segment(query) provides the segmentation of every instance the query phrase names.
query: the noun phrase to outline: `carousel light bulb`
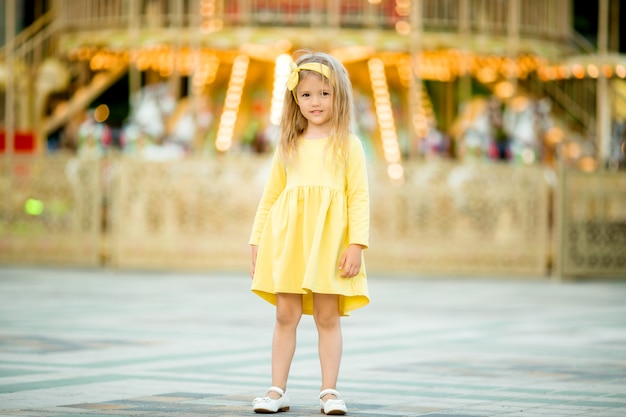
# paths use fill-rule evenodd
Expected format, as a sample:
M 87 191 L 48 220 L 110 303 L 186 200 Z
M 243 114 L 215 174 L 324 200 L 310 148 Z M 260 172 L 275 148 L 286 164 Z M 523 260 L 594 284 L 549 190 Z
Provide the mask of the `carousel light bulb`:
M 94 119 L 97 123 L 101 123 L 105 122 L 108 118 L 110 114 L 110 112 L 109 107 L 105 104 L 101 104 L 95 108 L 93 115 Z
M 597 78 L 599 75 L 599 70 L 597 66 L 593 64 L 589 64 L 587 67 L 587 71 L 588 75 L 592 78 Z
M 514 93 L 515 88 L 514 87 L 510 82 L 506 81 L 501 81 L 503 82 L 498 83 L 495 88 L 495 94 L 499 97 L 504 99 L 512 97 Z
M 564 136 L 564 134 L 563 130 L 557 127 L 552 127 L 546 131 L 545 136 L 547 144 L 551 145 L 555 145 L 563 140 Z
M 388 164 L 399 164 L 400 158 L 400 152 L 391 103 L 385 72 L 385 67 L 383 61 L 378 58 L 373 58 L 368 61 L 368 65 L 374 98 L 375 110 L 380 130 L 384 156 Z
M 477 77 L 481 82 L 486 83 L 490 83 L 495 81 L 497 77 L 497 74 L 493 67 L 486 66 L 482 68 L 477 72 Z
M 400 16 L 408 16 L 410 15 L 411 7 L 411 0 L 396 0 L 396 3 L 395 10 L 399 17 Z
M 403 166 L 398 163 L 393 163 L 388 166 L 387 171 L 389 177 L 393 180 L 400 180 L 402 179 L 404 175 L 404 171 Z
M 401 20 L 396 23 L 395 28 L 397 33 L 401 35 L 407 35 L 411 33 L 411 26 L 409 22 L 402 20 Z
M 236 121 L 244 85 L 247 74 L 249 59 L 246 55 L 240 55 L 234 60 L 231 72 L 231 76 L 227 90 L 225 99 L 224 110 L 221 116 L 216 137 L 215 145 L 217 150 L 223 152 L 227 151 L 232 145 L 232 141 L 234 134 L 234 128 Z
M 571 72 L 569 68 L 567 66 L 563 65 L 558 67 L 558 70 L 560 78 L 565 79 L 570 78 L 571 74 Z
M 277 127 L 280 123 L 281 114 L 284 103 L 284 94 L 286 82 L 290 71 L 290 64 L 292 60 L 289 54 L 281 54 L 276 57 L 274 71 L 274 80 L 271 103 L 270 116 L 270 122 Z
M 582 171 L 589 172 L 593 172 L 596 168 L 597 164 L 596 160 L 592 157 L 588 156 L 586 156 L 579 161 L 579 166 Z
M 578 159 L 581 155 L 582 153 L 580 145 L 576 143 L 569 143 L 567 147 L 567 153 L 569 158 L 572 159 Z

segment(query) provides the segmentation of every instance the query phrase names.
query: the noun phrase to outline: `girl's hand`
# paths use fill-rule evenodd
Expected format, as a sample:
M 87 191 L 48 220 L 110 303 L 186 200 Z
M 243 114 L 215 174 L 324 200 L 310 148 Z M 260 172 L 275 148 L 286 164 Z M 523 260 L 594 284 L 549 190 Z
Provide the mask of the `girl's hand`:
M 250 275 L 252 279 L 254 278 L 254 274 L 257 256 L 258 250 L 258 246 L 256 245 L 251 245 L 252 251 L 252 261 L 250 269 Z
M 344 253 L 340 260 L 339 267 L 340 270 L 344 270 L 340 277 L 349 278 L 356 276 L 360 271 L 362 246 L 355 244 L 351 244 L 348 248 Z

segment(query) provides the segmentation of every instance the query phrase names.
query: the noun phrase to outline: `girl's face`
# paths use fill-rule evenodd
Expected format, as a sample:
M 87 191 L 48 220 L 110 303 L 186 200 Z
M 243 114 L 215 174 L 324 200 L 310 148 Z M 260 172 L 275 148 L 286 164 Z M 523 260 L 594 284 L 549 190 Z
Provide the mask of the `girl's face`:
M 329 135 L 331 124 L 332 96 L 329 83 L 327 79 L 319 74 L 310 71 L 299 83 L 296 88 L 299 109 L 308 122 L 308 130 L 315 130 L 316 133 L 324 132 Z

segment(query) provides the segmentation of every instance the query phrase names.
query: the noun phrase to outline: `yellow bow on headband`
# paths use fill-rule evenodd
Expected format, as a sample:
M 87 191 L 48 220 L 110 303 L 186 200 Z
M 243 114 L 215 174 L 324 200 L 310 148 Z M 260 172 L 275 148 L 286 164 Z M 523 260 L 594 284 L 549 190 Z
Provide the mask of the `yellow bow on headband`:
M 287 86 L 288 90 L 292 92 L 295 100 L 297 101 L 295 90 L 299 82 L 299 72 L 303 70 L 308 70 L 317 72 L 321 74 L 328 79 L 330 79 L 330 75 L 331 69 L 326 65 L 321 63 L 311 62 L 303 64 L 299 66 L 292 62 L 291 61 L 290 66 L 291 70 L 287 80 Z

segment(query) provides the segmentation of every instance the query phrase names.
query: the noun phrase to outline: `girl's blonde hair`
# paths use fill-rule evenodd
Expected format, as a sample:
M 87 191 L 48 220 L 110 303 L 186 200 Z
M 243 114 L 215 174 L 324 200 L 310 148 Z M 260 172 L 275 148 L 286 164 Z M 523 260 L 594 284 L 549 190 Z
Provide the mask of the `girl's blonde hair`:
M 352 86 L 346 69 L 337 59 L 328 54 L 321 52 L 314 52 L 307 50 L 301 50 L 296 53 L 295 64 L 299 66 L 308 63 L 320 63 L 326 65 L 330 70 L 329 82 L 331 89 L 332 104 L 331 111 L 331 130 L 329 140 L 329 144 L 333 154 L 345 159 L 347 157 L 349 140 L 354 112 L 353 107 Z M 291 91 L 285 89 L 283 109 L 280 125 L 280 136 L 278 144 L 279 151 L 284 161 L 288 162 L 297 152 L 298 140 L 307 128 L 308 121 L 301 113 L 295 98 Z M 312 73 L 318 76 L 323 77 L 320 73 L 308 70 L 301 70 L 298 75 L 300 80 Z

